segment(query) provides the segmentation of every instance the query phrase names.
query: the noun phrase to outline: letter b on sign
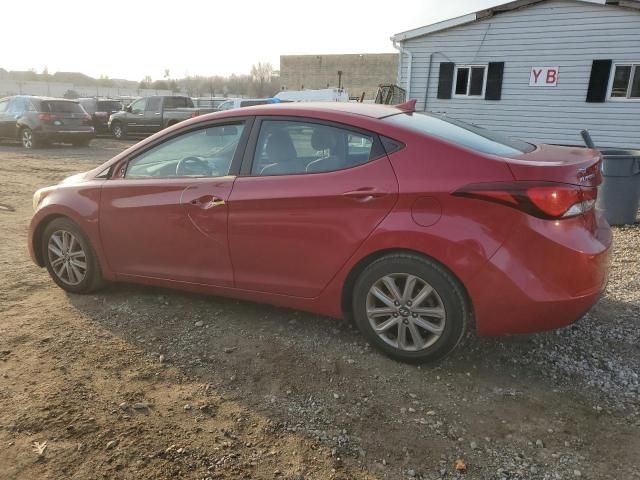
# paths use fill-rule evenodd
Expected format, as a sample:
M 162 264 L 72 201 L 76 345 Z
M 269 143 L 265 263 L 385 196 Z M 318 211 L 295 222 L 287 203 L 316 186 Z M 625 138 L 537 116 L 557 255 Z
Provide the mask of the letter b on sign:
M 559 67 L 532 67 L 531 69 L 529 86 L 538 87 L 549 87 L 557 85 L 559 72 Z

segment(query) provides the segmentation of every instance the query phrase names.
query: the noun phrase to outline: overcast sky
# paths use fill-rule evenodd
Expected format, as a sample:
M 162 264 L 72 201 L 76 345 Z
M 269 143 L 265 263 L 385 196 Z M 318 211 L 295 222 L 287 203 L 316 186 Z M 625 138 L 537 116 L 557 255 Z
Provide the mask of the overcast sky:
M 396 33 L 460 15 L 505 2 L 501 0 L 323 0 L 319 1 L 289 0 L 240 0 L 230 1 L 184 0 L 171 2 L 127 0 L 96 2 L 84 0 L 30 0 L 27 12 L 23 1 L 3 1 L 0 29 L 0 66 L 8 70 L 26 70 L 33 68 L 40 73 L 46 65 L 51 73 L 58 71 L 79 71 L 96 77 L 104 73 L 112 78 L 139 80 L 148 74 L 154 79 L 161 79 L 165 68 L 169 68 L 172 76 L 248 73 L 252 64 L 259 61 L 270 62 L 277 68 L 280 54 L 378 53 L 395 51 L 388 37 Z

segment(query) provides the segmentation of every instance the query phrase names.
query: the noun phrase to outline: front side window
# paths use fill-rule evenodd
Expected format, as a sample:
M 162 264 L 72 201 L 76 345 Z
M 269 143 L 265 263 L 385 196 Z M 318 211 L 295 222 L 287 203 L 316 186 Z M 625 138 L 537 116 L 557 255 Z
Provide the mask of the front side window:
M 266 120 L 262 122 L 252 167 L 252 174 L 258 176 L 282 175 L 326 172 L 350 168 L 364 163 L 372 159 L 373 136 L 328 125 L 301 121 Z
M 130 107 L 131 107 L 131 113 L 135 114 L 139 114 L 144 113 L 147 99 L 143 98 L 133 102 Z
M 640 64 L 628 64 L 624 65 L 618 64 L 614 66 L 614 68 L 610 83 L 609 97 L 615 99 L 640 99 Z
M 151 112 L 159 112 L 161 108 L 161 104 L 162 100 L 160 97 L 150 97 L 147 101 L 146 107 L 146 111 Z
M 10 105 L 8 109 L 10 113 L 18 114 L 22 113 L 26 110 L 27 104 L 28 103 L 26 98 L 22 97 L 16 97 Z
M 234 101 L 232 100 L 222 102 L 218 108 L 219 112 L 220 111 L 228 110 L 234 108 Z
M 385 117 L 384 121 L 427 135 L 437 137 L 449 142 L 480 152 L 500 156 L 514 156 L 533 151 L 535 146 L 521 140 L 511 138 L 501 134 L 470 124 L 449 118 L 432 114 L 420 113 L 403 113 Z
M 486 66 L 481 65 L 473 66 L 456 66 L 454 77 L 454 96 L 471 97 L 480 97 L 484 96 L 486 81 Z
M 238 145 L 244 126 L 243 122 L 230 125 L 214 126 L 185 133 L 159 145 L 130 160 L 124 177 L 129 179 L 152 178 L 199 177 L 216 177 L 228 175 L 232 161 Z

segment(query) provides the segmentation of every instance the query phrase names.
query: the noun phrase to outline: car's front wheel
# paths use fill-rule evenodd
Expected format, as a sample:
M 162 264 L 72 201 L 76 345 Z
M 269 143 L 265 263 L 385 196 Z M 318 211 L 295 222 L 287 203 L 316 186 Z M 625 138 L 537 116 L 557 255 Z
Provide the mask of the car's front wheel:
M 97 257 L 87 237 L 77 224 L 66 218 L 57 218 L 49 223 L 45 228 L 42 237 L 42 253 L 48 272 L 57 285 L 67 291 L 74 293 L 87 293 L 97 290 L 103 283 L 102 275 Z
M 126 138 L 126 132 L 121 122 L 117 121 L 118 122 L 113 122 L 111 128 L 112 133 L 115 138 L 120 140 Z
M 403 253 L 397 253 L 385 256 L 374 261 L 361 273 L 356 282 L 353 295 L 353 310 L 355 322 L 372 344 L 393 358 L 406 362 L 419 363 L 441 359 L 456 347 L 465 334 L 469 321 L 469 309 L 462 289 L 454 277 L 439 264 L 421 256 Z

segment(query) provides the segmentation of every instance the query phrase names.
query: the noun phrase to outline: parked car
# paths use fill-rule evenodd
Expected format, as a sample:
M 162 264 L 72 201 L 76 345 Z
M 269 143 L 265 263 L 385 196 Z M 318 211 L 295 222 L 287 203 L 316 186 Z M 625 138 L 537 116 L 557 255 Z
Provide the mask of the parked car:
M 565 326 L 582 316 L 598 299 L 606 282 L 612 231 L 594 206 L 601 177 L 598 150 L 529 144 L 445 117 L 414 112 L 412 104 L 393 106 L 339 102 L 273 105 L 245 108 L 190 119 L 138 143 L 99 167 L 36 192 L 28 245 L 35 264 L 47 268 L 55 283 L 69 292 L 86 293 L 97 289 L 106 280 L 137 282 L 264 302 L 335 317 L 351 317 L 371 343 L 394 358 L 415 362 L 439 359 L 455 348 L 473 323 L 479 335 L 498 335 L 533 332 Z
M 91 117 L 77 101 L 64 99 L 34 96 L 19 95 L 0 99 L 0 138 L 20 141 L 25 148 L 33 148 L 53 142 L 70 143 L 75 146 L 87 146 L 94 135 Z
M 108 122 L 110 115 L 119 111 L 123 110 L 123 105 L 119 100 L 93 97 L 94 98 L 82 98 L 78 99 L 79 102 L 83 107 L 91 116 L 95 132 L 104 134 L 109 132 Z
M 135 100 L 122 111 L 112 114 L 109 118 L 108 126 L 114 137 L 119 139 L 130 135 L 151 134 L 190 118 L 194 117 L 203 113 L 209 113 L 215 110 L 210 108 L 195 108 L 193 102 L 190 97 L 182 96 L 150 96 Z
M 241 98 L 232 98 L 227 100 L 218 106 L 218 111 L 223 111 L 227 110 L 240 108 L 244 107 L 276 103 L 281 103 L 280 99 L 274 98 L 253 99 Z
M 192 99 L 193 103 L 196 108 L 201 108 L 210 109 L 216 112 L 221 104 L 229 99 L 226 97 L 197 97 Z

